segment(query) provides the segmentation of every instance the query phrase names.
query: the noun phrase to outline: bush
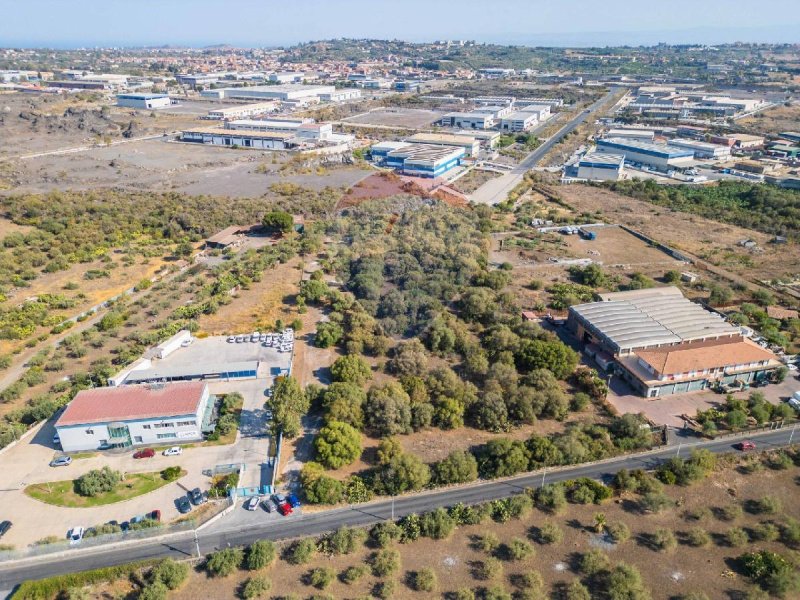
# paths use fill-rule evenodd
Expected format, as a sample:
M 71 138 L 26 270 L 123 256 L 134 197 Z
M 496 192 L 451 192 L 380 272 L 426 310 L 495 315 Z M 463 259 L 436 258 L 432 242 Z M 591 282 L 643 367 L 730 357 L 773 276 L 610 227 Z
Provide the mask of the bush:
M 423 568 L 411 575 L 411 586 L 415 591 L 432 592 L 436 589 L 438 582 L 435 572 L 429 568 Z
M 456 525 L 455 522 L 444 508 L 439 508 L 421 517 L 421 535 L 434 539 L 444 539 L 450 536 Z
M 402 533 L 402 529 L 395 523 L 391 521 L 384 521 L 376 524 L 370 531 L 369 535 L 371 540 L 380 548 L 385 548 L 393 541 L 399 539 Z
M 564 590 L 564 600 L 591 600 L 591 595 L 588 588 L 581 583 L 579 579 L 575 579 L 569 583 Z
M 377 577 L 384 577 L 396 573 L 400 568 L 400 555 L 398 551 L 393 549 L 382 549 L 371 556 L 371 565 L 373 574 Z
M 520 538 L 514 538 L 505 548 L 504 554 L 509 560 L 519 561 L 530 557 L 534 554 L 534 550 L 530 543 Z
M 386 600 L 390 598 L 394 595 L 396 588 L 396 582 L 391 580 L 376 583 L 373 589 L 373 595 L 381 600 Z
M 631 599 L 648 600 L 651 596 L 645 587 L 638 569 L 623 563 L 621 563 L 611 570 L 606 583 L 606 592 L 608 597 L 612 599 Z
M 718 511 L 718 515 L 722 520 L 727 521 L 733 521 L 741 517 L 743 513 L 742 507 L 737 503 L 732 503 L 720 508 Z
M 227 548 L 213 553 L 208 556 L 205 567 L 210 576 L 215 577 L 226 577 L 230 575 L 240 567 L 244 558 L 244 553 L 242 549 L 238 548 Z
M 323 552 L 333 555 L 345 555 L 355 552 L 361 544 L 362 545 L 366 538 L 366 533 L 361 529 L 357 529 L 346 527 L 342 527 L 331 534 L 324 537 L 319 545 L 319 549 Z
M 542 524 L 536 531 L 534 535 L 534 540 L 541 544 L 555 544 L 561 542 L 564 536 L 563 532 L 560 527 L 549 521 Z
M 610 559 L 604 552 L 598 549 L 594 549 L 585 553 L 580 557 L 578 567 L 581 573 L 591 576 L 606 570 L 610 567 Z
M 770 542 L 778 540 L 780 537 L 781 532 L 779 527 L 773 523 L 769 522 L 762 522 L 753 527 L 752 532 L 753 540 Z
M 499 539 L 493 532 L 488 532 L 476 537 L 474 545 L 477 549 L 490 554 L 494 552 L 499 547 L 500 543 Z
M 468 588 L 462 588 L 458 590 L 453 594 L 453 600 L 476 600 L 476 596 L 474 592 Z
M 771 515 L 780 512 L 782 506 L 780 500 L 773 496 L 766 496 L 756 501 L 752 504 L 755 511 L 761 514 Z
M 535 495 L 536 503 L 538 507 L 550 513 L 557 514 L 565 508 L 567 503 L 564 487 L 560 484 L 548 484 L 538 489 Z
M 477 579 L 487 581 L 496 579 L 502 576 L 503 571 L 503 567 L 500 561 L 494 558 L 488 558 L 476 565 L 474 574 Z
M 370 366 L 364 359 L 357 355 L 352 354 L 337 358 L 331 366 L 331 374 L 334 382 L 340 382 L 353 383 L 359 386 L 364 385 L 372 376 L 372 372 Z
M 139 593 L 138 600 L 166 600 L 168 595 L 168 589 L 166 585 L 159 581 L 154 581 L 143 588 Z
M 749 537 L 744 529 L 735 527 L 728 530 L 725 535 L 726 542 L 729 546 L 738 548 L 743 547 L 749 543 Z
M 314 443 L 318 462 L 330 469 L 337 469 L 356 461 L 361 454 L 361 434 L 352 426 L 344 422 L 331 421 L 319 431 Z
M 180 476 L 182 472 L 182 468 L 178 466 L 174 466 L 163 469 L 160 473 L 160 475 L 164 481 L 171 482 L 177 480 Z
M 276 552 L 274 544 L 268 540 L 256 540 L 248 549 L 246 559 L 246 566 L 248 570 L 259 570 L 267 567 L 272 564 L 275 558 Z
M 169 590 L 175 590 L 179 588 L 181 584 L 185 581 L 189 574 L 189 566 L 185 563 L 179 563 L 171 559 L 166 559 L 152 569 L 150 576 L 153 581 L 159 581 L 165 585 Z
M 644 512 L 656 513 L 656 514 L 674 506 L 674 502 L 662 492 L 658 491 L 653 491 L 643 495 L 639 501 L 639 507 Z
M 303 539 L 294 543 L 285 550 L 284 558 L 289 564 L 296 565 L 300 565 L 308 563 L 316 553 L 317 549 L 315 541 L 311 539 Z
M 621 543 L 627 541 L 630 537 L 631 533 L 630 530 L 626 524 L 621 522 L 614 522 L 606 525 L 606 531 L 615 543 Z
M 78 494 L 89 497 L 94 497 L 114 490 L 121 480 L 120 472 L 112 470 L 107 466 L 100 469 L 95 469 L 86 473 L 75 480 L 75 489 Z
M 366 567 L 362 565 L 352 566 L 344 570 L 340 576 L 340 579 L 346 584 L 350 585 L 357 582 L 360 579 L 367 573 Z
M 672 552 L 677 546 L 677 541 L 674 534 L 670 530 L 663 528 L 658 528 L 651 537 L 653 547 L 659 551 L 664 552 Z
M 711 537 L 705 529 L 699 527 L 695 527 L 688 532 L 686 536 L 687 544 L 693 547 L 704 547 L 709 545 L 711 541 Z
M 335 577 L 335 573 L 331 567 L 318 567 L 311 571 L 308 578 L 310 584 L 318 589 L 325 589 L 332 583 Z
M 250 600 L 264 596 L 271 589 L 271 584 L 270 580 L 264 577 L 250 577 L 244 584 L 241 594 L 245 600 Z
M 435 464 L 432 469 L 432 473 L 434 482 L 439 485 L 445 485 L 463 483 L 467 483 L 475 480 L 478 476 L 478 466 L 477 461 L 472 453 L 465 451 L 454 451 L 446 458 Z

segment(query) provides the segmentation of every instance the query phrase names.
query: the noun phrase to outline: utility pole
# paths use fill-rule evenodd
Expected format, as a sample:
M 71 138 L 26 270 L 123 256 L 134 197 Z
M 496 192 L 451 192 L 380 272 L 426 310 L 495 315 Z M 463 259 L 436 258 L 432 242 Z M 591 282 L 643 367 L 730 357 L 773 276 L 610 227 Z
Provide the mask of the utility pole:
M 201 555 L 198 536 L 197 533 L 197 529 L 194 529 L 194 538 L 196 549 L 198 559 L 199 557 L 200 559 Z

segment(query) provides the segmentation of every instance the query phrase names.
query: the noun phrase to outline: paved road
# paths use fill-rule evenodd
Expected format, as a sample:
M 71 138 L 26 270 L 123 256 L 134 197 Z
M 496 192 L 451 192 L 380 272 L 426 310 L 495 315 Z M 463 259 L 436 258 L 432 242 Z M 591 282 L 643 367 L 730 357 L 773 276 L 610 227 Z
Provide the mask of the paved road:
M 555 145 L 584 122 L 587 118 L 612 97 L 618 91 L 613 87 L 609 92 L 582 111 L 525 158 L 511 172 L 489 181 L 469 196 L 473 203 L 487 204 L 492 205 L 504 201 L 511 190 L 522 181 L 524 174 L 535 166 L 550 150 Z
M 538 487 L 544 482 L 556 482 L 583 476 L 598 479 L 624 468 L 652 469 L 672 456 L 688 457 L 693 448 L 701 447 L 719 453 L 732 451 L 735 440 L 689 442 L 654 452 L 619 457 L 603 462 L 559 469 L 548 472 L 535 472 L 512 478 L 399 497 L 394 501 L 382 501 L 345 508 L 309 513 L 281 520 L 265 520 L 262 525 L 230 529 L 224 518 L 199 534 L 197 541 L 202 554 L 222 547 L 244 545 L 263 538 L 276 540 L 321 534 L 343 526 L 365 526 L 393 517 L 398 518 L 411 513 L 420 513 L 457 503 L 474 504 L 521 493 L 527 487 Z M 190 557 L 197 553 L 193 532 L 186 532 L 156 540 L 120 544 L 116 546 L 68 552 L 58 556 L 47 556 L 0 564 L 0 590 L 10 590 L 21 581 L 120 564 L 143 559 L 173 557 L 177 559 Z M 752 435 L 761 448 L 775 448 L 788 445 L 794 433 L 789 428 Z

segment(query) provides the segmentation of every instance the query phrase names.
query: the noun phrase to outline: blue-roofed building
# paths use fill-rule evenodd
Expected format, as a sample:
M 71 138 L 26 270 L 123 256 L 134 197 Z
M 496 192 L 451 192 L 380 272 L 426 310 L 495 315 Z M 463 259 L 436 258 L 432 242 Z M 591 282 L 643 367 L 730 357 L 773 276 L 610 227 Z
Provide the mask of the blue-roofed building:
M 587 154 L 578 162 L 576 176 L 581 179 L 585 179 L 595 181 L 619 180 L 622 175 L 625 162 L 624 156 L 619 154 L 609 154 L 593 152 Z
M 372 158 L 378 163 L 397 170 L 405 175 L 434 178 L 442 175 L 459 165 L 466 155 L 465 149 L 461 147 L 445 146 L 428 144 L 412 143 L 385 142 L 371 147 Z
M 665 171 L 670 169 L 690 166 L 694 160 L 694 151 L 690 149 L 680 148 L 664 144 L 660 144 L 634 139 L 612 138 L 603 138 L 596 141 L 597 152 L 624 156 L 625 161 L 631 163 L 639 163 L 657 168 Z
M 117 102 L 117 106 L 141 109 L 155 109 L 169 107 L 172 102 L 170 98 L 167 94 L 148 93 L 123 93 L 116 96 Z

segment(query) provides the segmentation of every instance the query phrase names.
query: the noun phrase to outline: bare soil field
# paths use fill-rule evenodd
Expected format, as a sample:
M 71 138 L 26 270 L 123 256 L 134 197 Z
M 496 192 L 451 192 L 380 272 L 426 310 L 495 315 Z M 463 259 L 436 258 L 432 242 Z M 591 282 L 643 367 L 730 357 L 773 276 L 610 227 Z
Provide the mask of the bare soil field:
M 347 122 L 378 126 L 391 127 L 403 127 L 411 129 L 429 128 L 433 122 L 439 119 L 444 113 L 438 111 L 418 109 L 402 108 L 381 108 L 365 113 L 346 118 L 342 121 Z
M 171 190 L 186 193 L 233 197 L 257 197 L 269 195 L 269 187 L 276 182 L 288 182 L 314 189 L 327 187 L 349 187 L 370 172 L 358 167 L 346 167 L 306 173 L 283 173 L 278 171 L 286 162 L 289 155 L 285 153 L 235 150 L 204 145 L 170 142 L 171 138 L 127 142 L 112 146 L 93 147 L 80 152 L 45 156 L 9 162 L 5 177 L 13 182 L 14 193 L 38 193 L 58 189 L 94 189 L 108 187 L 136 190 Z
M 796 102 L 789 106 L 782 105 L 760 112 L 753 116 L 737 121 L 737 125 L 747 128 L 755 133 L 761 134 L 768 133 L 779 133 L 787 131 L 797 131 L 800 123 L 800 103 Z
M 745 552 L 766 549 L 787 554 L 787 547 L 776 541 L 752 541 L 744 547 L 733 547 L 725 541 L 727 532 L 735 526 L 749 532 L 762 522 L 784 522 L 786 517 L 800 517 L 800 505 L 795 502 L 797 467 L 784 471 L 765 470 L 746 476 L 733 469 L 722 469 L 705 481 L 690 487 L 667 486 L 666 492 L 678 505 L 659 514 L 643 514 L 637 510 L 633 497 L 623 497 L 601 505 L 569 505 L 564 514 L 552 515 L 536 510 L 520 519 L 502 523 L 487 521 L 479 525 L 458 528 L 448 539 L 437 541 L 425 538 L 406 544 L 396 544 L 401 564 L 397 574 L 380 579 L 369 573 L 350 586 L 336 578 L 324 592 L 334 598 L 352 598 L 368 596 L 379 581 L 396 580 L 394 598 L 437 598 L 463 588 L 475 590 L 497 586 L 510 592 L 518 588 L 520 575 L 536 570 L 543 577 L 545 597 L 581 576 L 577 568 L 578 555 L 598 548 L 615 564 L 623 562 L 638 568 L 653 600 L 667 600 L 693 592 L 702 592 L 712 600 L 739 598 L 754 586 L 737 571 L 736 558 Z M 318 555 L 307 565 L 291 565 L 282 560 L 262 572 L 238 572 L 227 578 L 211 578 L 202 572 L 195 572 L 180 590 L 169 595 L 176 600 L 191 599 L 201 596 L 211 598 L 233 598 L 240 585 L 250 576 L 266 576 L 271 582 L 270 599 L 291 594 L 307 597 L 319 592 L 308 583 L 307 576 L 312 568 L 324 566 L 333 569 L 337 575 L 349 567 L 368 564 L 374 548 L 362 547 L 352 554 L 341 556 Z M 518 561 L 502 560 L 502 570 L 490 581 L 477 579 L 476 568 L 491 555 L 476 546 L 477 536 L 493 533 L 502 544 L 517 538 L 530 541 L 544 523 L 556 524 L 565 535 L 562 541 L 547 545 L 534 543 L 535 554 Z M 767 495 L 776 497 L 783 508 L 774 516 L 757 515 L 747 511 L 730 521 L 719 518 L 720 509 L 733 505 L 748 506 L 748 501 L 758 500 Z M 624 523 L 632 532 L 629 540 L 615 544 L 594 532 L 595 515 L 599 510 L 604 514 L 608 523 Z M 412 591 L 408 575 L 425 567 L 435 570 L 438 582 L 434 592 Z M 666 551 L 655 550 L 651 536 L 659 527 L 673 531 L 679 542 L 677 547 Z M 711 541 L 703 547 L 693 547 L 686 542 L 686 534 L 695 527 L 705 529 Z M 698 522 L 686 516 L 698 510 L 704 515 Z
M 770 243 L 771 236 L 731 225 L 717 222 L 694 215 L 666 209 L 602 189 L 581 185 L 560 186 L 558 192 L 564 201 L 579 212 L 598 213 L 610 221 L 627 225 L 672 247 L 693 254 L 740 276 L 752 280 L 763 280 L 781 277 L 789 273 L 796 273 L 800 268 L 800 246 L 793 244 L 776 246 Z M 752 239 L 764 250 L 760 253 L 752 253 L 737 245 L 739 240 Z
M 478 169 L 472 169 L 465 175 L 457 179 L 453 184 L 454 187 L 466 194 L 470 194 L 487 182 L 501 176 L 500 173 Z

